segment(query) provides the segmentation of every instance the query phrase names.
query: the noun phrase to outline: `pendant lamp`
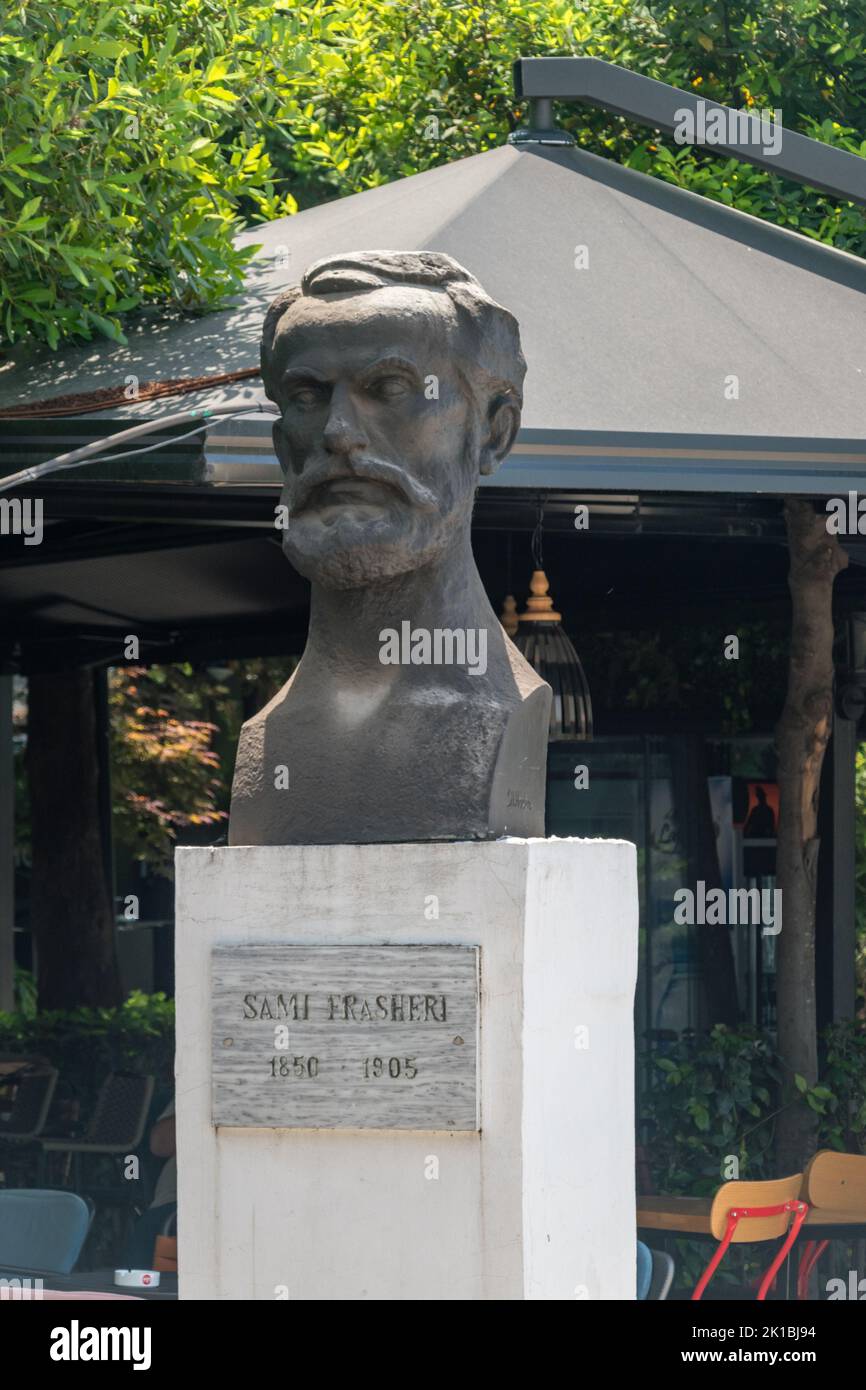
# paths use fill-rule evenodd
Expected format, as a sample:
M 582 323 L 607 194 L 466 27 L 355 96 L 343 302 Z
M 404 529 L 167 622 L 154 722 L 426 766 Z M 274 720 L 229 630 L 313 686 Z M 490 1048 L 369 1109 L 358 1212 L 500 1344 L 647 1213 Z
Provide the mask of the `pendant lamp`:
M 578 653 L 562 626 L 562 615 L 555 610 L 543 564 L 542 548 L 543 506 L 539 506 L 539 518 L 532 538 L 533 572 L 525 611 L 519 615 L 517 631 L 512 640 L 542 679 L 551 686 L 553 694 L 550 723 L 550 741 L 592 739 L 592 708 L 589 688 Z M 503 627 L 506 616 L 513 617 L 509 611 L 503 614 Z

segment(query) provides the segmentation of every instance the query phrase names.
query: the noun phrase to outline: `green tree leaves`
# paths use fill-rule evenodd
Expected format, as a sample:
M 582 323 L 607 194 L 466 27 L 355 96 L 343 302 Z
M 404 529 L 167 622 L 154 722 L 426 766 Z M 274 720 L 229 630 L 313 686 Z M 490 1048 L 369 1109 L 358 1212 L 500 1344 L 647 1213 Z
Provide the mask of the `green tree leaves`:
M 51 6 L 24 3 L 8 12 L 0 43 L 0 330 L 8 341 L 30 336 L 52 343 L 107 331 L 118 337 L 124 312 L 147 302 L 190 313 L 212 309 L 240 287 L 252 248 L 237 249 L 233 236 L 241 228 L 499 145 L 524 115 L 512 97 L 511 64 L 519 55 L 594 55 L 740 108 L 781 108 L 785 125 L 859 154 L 866 148 L 866 48 L 860 0 L 729 0 L 722 8 L 707 0 L 644 4 L 634 0 L 589 0 L 579 9 L 565 0 L 311 0 L 234 0 L 159 0 L 121 5 L 108 0 L 59 0 Z M 704 150 L 678 146 L 608 113 L 562 105 L 558 117 L 584 148 L 850 251 L 866 254 L 864 210 Z M 26 298 L 35 285 L 48 290 L 48 299 Z M 44 201 L 28 215 L 23 211 L 40 194 Z
M 214 307 L 241 286 L 245 264 L 255 248 L 236 249 L 233 236 L 263 204 L 272 217 L 294 211 L 294 199 L 275 189 L 272 169 L 257 132 L 263 90 L 261 41 L 291 44 L 300 19 L 271 5 L 237 4 L 240 22 L 210 0 L 115 5 L 106 0 L 59 0 L 54 6 L 21 6 L 7 14 L 0 44 L 0 320 L 6 344 L 30 336 L 56 346 L 65 339 L 105 335 L 122 340 L 122 314 L 148 302 L 197 313 Z

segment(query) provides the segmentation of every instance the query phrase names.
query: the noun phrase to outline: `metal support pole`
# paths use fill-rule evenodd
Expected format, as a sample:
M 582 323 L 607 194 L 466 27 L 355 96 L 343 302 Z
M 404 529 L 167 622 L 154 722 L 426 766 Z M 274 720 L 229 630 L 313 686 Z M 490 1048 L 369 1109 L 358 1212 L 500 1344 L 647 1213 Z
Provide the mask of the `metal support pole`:
M 553 103 L 550 98 L 537 98 L 530 103 L 530 128 L 537 131 L 548 131 L 554 127 Z

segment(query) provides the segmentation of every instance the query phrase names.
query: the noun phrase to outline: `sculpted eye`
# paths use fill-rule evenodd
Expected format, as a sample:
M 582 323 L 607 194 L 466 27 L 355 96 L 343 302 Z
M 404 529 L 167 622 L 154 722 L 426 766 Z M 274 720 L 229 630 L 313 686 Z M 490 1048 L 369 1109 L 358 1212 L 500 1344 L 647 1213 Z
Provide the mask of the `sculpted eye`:
M 385 400 L 396 400 L 408 394 L 411 389 L 409 383 L 404 377 L 392 374 L 375 378 L 369 385 L 369 389 L 372 393 Z
M 290 405 L 304 409 L 313 408 L 320 404 L 324 396 L 324 391 L 322 387 L 314 384 L 300 385 L 291 391 L 289 397 Z

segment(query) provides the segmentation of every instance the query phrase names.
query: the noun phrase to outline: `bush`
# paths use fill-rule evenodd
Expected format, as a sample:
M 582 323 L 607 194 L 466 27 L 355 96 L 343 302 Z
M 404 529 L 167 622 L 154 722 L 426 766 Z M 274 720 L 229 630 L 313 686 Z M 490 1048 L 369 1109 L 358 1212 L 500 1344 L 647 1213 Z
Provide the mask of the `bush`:
M 759 1179 L 773 1176 L 772 1142 L 774 1117 L 781 1078 L 780 1063 L 764 1037 L 752 1029 L 733 1030 L 717 1024 L 708 1035 L 660 1045 L 652 1057 L 654 1079 L 641 1107 L 651 1171 L 656 1189 L 664 1193 L 698 1196 L 711 1195 L 723 1181 L 735 1177 Z
M 717 1024 L 708 1035 L 655 1045 L 652 1056 L 653 1082 L 643 1100 L 641 1115 L 654 1185 L 659 1192 L 699 1196 L 712 1194 L 722 1182 L 734 1177 L 757 1180 L 777 1176 L 773 1154 L 774 1120 L 778 1111 L 782 1065 L 765 1037 L 752 1029 L 733 1030 Z M 866 1025 L 856 1020 L 829 1025 L 820 1035 L 820 1081 L 813 1087 L 796 1077 L 797 1104 L 806 1104 L 819 1116 L 818 1147 L 850 1152 L 866 1152 Z
M 821 1084 L 810 1093 L 819 1102 L 811 1107 L 820 1115 L 819 1142 L 822 1147 L 831 1147 L 840 1151 L 866 1153 L 866 1025 L 861 1021 L 841 1021 L 824 1030 L 821 1040 Z
M 232 237 L 244 224 L 238 205 L 271 219 L 295 210 L 294 200 L 275 195 L 269 159 L 255 133 L 268 81 L 278 63 L 294 64 L 293 47 L 302 17 L 267 5 L 222 5 L 213 0 L 153 0 L 147 5 L 119 5 L 106 0 L 57 0 L 56 4 L 7 7 L 0 42 L 0 326 L 8 343 L 29 335 L 55 346 L 63 339 L 104 335 L 123 341 L 119 315 L 150 302 L 193 312 L 213 308 L 242 284 L 244 266 L 256 248 L 237 249 Z
M 147 995 L 134 991 L 119 1008 L 82 1009 L 41 1013 L 36 1015 L 0 1013 L 0 1053 L 44 1056 L 58 1069 L 64 1094 L 70 1090 L 81 1103 L 83 1119 L 91 1113 L 99 1087 L 111 1070 L 135 1071 L 155 1075 L 158 1090 L 173 1087 L 174 1067 L 174 1003 L 163 994 Z

